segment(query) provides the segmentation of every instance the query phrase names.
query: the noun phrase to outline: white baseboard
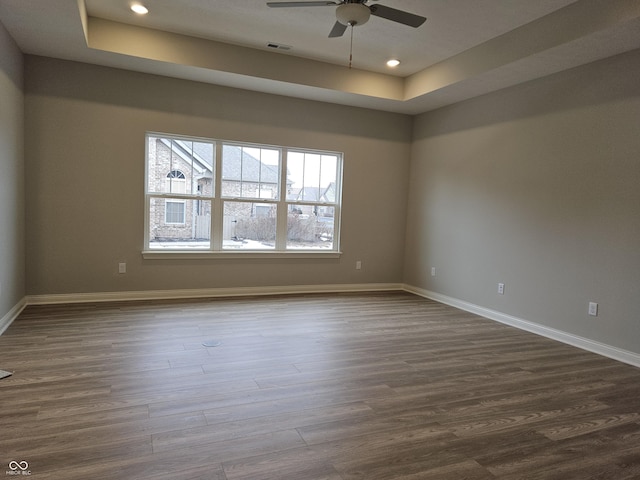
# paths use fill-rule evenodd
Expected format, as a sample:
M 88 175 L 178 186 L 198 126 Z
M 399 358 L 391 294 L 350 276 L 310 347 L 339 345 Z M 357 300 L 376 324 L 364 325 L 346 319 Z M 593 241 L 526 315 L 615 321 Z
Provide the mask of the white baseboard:
M 5 315 L 0 319 L 0 335 L 2 335 L 11 324 L 18 316 L 27 305 L 27 301 L 26 296 L 17 304 Z
M 382 284 L 355 284 L 309 285 L 258 287 L 246 287 L 199 289 L 165 290 L 122 292 L 108 292 L 69 294 L 31 295 L 27 297 L 27 305 L 39 305 L 69 303 L 83 303 L 169 299 L 205 298 L 241 296 L 258 296 L 292 294 L 333 293 L 386 291 L 403 291 L 403 284 L 386 283 Z
M 582 337 L 506 314 L 441 294 L 411 286 L 406 284 L 403 289 L 408 292 L 479 315 L 483 317 L 570 345 L 635 366 L 640 368 L 640 354 L 635 353 Z

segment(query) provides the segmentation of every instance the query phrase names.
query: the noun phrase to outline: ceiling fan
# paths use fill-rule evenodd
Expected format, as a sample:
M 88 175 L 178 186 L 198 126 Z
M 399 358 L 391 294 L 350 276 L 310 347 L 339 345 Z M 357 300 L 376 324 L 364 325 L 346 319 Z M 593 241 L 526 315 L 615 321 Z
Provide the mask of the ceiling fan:
M 382 5 L 367 5 L 369 0 L 347 0 L 335 1 L 328 0 L 324 1 L 287 1 L 267 2 L 268 7 L 305 7 L 336 6 L 336 16 L 337 20 L 329 34 L 329 38 L 341 37 L 345 32 L 348 26 L 354 27 L 362 25 L 368 21 L 371 15 L 390 20 L 402 24 L 416 28 L 420 26 L 426 21 L 425 17 Z

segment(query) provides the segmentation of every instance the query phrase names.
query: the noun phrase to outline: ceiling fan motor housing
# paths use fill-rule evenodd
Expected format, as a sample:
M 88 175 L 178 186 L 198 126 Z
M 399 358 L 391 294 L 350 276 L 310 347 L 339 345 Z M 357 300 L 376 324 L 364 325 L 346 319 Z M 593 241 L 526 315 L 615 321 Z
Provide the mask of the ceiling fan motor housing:
M 339 23 L 349 26 L 364 25 L 369 19 L 371 14 L 370 8 L 361 3 L 347 3 L 338 6 L 336 9 L 336 17 Z

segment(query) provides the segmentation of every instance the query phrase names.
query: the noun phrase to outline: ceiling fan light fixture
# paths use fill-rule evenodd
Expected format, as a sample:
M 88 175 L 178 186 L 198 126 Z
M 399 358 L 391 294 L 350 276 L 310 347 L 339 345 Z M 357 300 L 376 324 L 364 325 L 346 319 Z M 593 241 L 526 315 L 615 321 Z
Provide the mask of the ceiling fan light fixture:
M 365 5 L 357 3 L 340 4 L 336 9 L 336 17 L 339 23 L 349 26 L 364 25 L 369 19 L 371 14 L 370 8 Z

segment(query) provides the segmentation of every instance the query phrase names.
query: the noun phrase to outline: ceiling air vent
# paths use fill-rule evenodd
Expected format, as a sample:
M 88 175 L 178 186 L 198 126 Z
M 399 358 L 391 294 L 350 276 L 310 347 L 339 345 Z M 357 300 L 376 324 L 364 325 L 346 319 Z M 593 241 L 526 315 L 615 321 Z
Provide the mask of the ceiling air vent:
M 280 44 L 272 42 L 268 42 L 267 45 L 267 47 L 274 49 L 283 50 L 290 50 L 293 48 L 292 47 L 288 45 Z

